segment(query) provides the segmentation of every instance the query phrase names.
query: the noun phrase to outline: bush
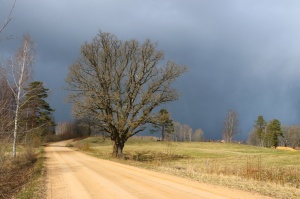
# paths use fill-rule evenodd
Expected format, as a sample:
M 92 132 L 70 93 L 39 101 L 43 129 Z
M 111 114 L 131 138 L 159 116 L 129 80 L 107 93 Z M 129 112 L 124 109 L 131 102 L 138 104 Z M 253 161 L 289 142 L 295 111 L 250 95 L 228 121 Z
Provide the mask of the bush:
M 61 141 L 62 139 L 59 135 L 51 134 L 47 134 L 44 139 L 44 143 L 53 142 Z
M 36 148 L 40 146 L 41 146 L 41 137 L 38 132 L 39 131 L 33 131 L 27 134 L 26 135 L 23 141 L 23 143 L 27 146 L 33 147 Z
M 36 155 L 35 150 L 34 148 L 29 146 L 29 147 L 26 148 L 24 155 L 26 161 L 31 163 L 35 163 L 37 160 L 37 153 Z

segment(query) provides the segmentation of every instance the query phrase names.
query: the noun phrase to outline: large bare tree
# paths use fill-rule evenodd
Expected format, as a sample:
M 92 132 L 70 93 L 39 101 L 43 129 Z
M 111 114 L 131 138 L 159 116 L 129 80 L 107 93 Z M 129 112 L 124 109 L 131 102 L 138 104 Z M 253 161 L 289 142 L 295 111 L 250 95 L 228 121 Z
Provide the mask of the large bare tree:
M 223 126 L 223 139 L 227 142 L 231 143 L 235 135 L 239 133 L 239 125 L 238 114 L 233 110 L 229 110 L 225 118 Z
M 146 128 L 146 124 L 152 122 L 154 109 L 165 103 L 178 99 L 179 95 L 177 91 L 171 85 L 177 77 L 181 76 L 188 68 L 169 61 L 162 63 L 164 53 L 156 49 L 156 44 L 153 44 L 150 40 L 140 43 L 136 40 L 123 41 L 118 39 L 115 35 L 108 33 L 100 32 L 90 43 L 86 42 L 81 48 L 81 57 L 74 64 L 69 67 L 69 73 L 66 79 L 67 85 L 67 90 L 71 91 L 68 99 L 73 105 L 74 114 L 78 118 L 91 118 L 93 124 L 98 126 L 102 131 L 107 132 L 114 143 L 113 155 L 121 158 L 124 145 L 128 138 L 142 131 Z
M 13 157 L 16 157 L 16 145 L 19 123 L 19 119 L 20 115 L 19 115 L 22 104 L 24 104 L 24 99 L 26 92 L 24 89 L 28 84 L 31 76 L 32 66 L 33 65 L 35 52 L 34 45 L 29 35 L 24 35 L 21 46 L 18 50 L 14 58 L 13 58 L 8 62 L 7 73 L 11 76 L 8 78 L 9 84 L 13 93 L 15 105 L 14 112 L 14 119 L 13 142 Z

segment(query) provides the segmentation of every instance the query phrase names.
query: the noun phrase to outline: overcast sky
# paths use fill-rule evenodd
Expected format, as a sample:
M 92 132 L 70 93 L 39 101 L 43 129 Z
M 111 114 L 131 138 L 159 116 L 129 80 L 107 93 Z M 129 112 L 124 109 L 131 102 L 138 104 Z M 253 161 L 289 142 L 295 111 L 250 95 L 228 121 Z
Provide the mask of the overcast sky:
M 135 38 L 142 42 L 149 37 L 154 42 L 158 42 L 158 48 L 165 52 L 166 58 L 188 66 L 190 71 L 184 75 L 176 82 L 176 86 L 182 94 L 181 99 L 165 106 L 172 114 L 173 119 L 181 123 L 190 125 L 193 129 L 202 128 L 206 138 L 221 138 L 222 124 L 226 114 L 229 109 L 235 110 L 239 115 L 240 125 L 242 132 L 240 139 L 246 137 L 258 116 L 262 114 L 267 121 L 276 118 L 286 125 L 300 124 L 300 0 L 294 0 L 285 1 L 279 0 L 155 0 L 148 1 L 134 0 L 17 0 L 11 23 L 0 36 L 13 34 L 17 39 L 0 42 L 0 62 L 13 55 L 19 46 L 23 34 L 29 33 L 37 46 L 37 54 L 34 69 L 34 80 L 45 82 L 46 87 L 51 90 L 51 95 L 48 101 L 52 107 L 56 109 L 55 115 L 56 121 L 65 121 L 71 119 L 70 105 L 64 103 L 66 93 L 61 88 L 65 86 L 64 79 L 68 72 L 68 68 L 79 56 L 79 50 L 81 45 L 95 37 L 99 30 L 115 34 L 119 38 L 125 40 Z M 4 20 L 12 4 L 12 0 L 0 0 L 0 25 Z

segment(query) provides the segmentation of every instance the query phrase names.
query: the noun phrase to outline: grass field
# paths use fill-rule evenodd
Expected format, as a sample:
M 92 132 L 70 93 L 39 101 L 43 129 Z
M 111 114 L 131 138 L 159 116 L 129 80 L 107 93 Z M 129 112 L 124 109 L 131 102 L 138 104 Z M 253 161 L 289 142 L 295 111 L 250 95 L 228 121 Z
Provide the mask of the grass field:
M 112 147 L 112 142 L 98 137 L 91 137 L 71 144 L 89 154 L 100 158 L 107 159 L 161 172 L 184 177 L 202 182 L 231 187 L 244 190 L 251 191 L 278 198 L 300 198 L 300 151 L 289 151 L 258 147 L 239 144 L 216 143 L 210 142 L 192 142 L 188 143 L 170 142 L 159 142 L 152 139 L 131 138 L 126 144 L 124 150 L 124 160 L 115 159 L 111 157 Z

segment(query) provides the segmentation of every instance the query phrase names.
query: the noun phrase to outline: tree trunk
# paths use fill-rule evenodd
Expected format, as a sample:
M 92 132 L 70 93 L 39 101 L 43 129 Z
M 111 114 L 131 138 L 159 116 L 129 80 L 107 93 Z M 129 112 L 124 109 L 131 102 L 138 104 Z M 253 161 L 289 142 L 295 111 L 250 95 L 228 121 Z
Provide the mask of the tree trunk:
M 165 127 L 166 126 L 162 125 L 162 141 L 165 141 Z
M 19 109 L 18 111 L 19 107 L 19 103 L 17 103 L 16 113 L 15 116 L 14 124 L 13 139 L 13 150 L 12 154 L 13 158 L 16 158 L 16 145 L 17 139 L 18 123 L 18 115 Z
M 23 79 L 25 68 L 25 64 L 23 64 L 21 70 L 21 74 L 17 87 L 18 91 L 16 97 L 16 105 L 15 116 L 14 123 L 13 140 L 13 152 L 12 154 L 13 158 L 16 158 L 16 147 L 17 139 L 18 125 L 19 113 L 21 97 L 22 85 Z
M 118 141 L 114 141 L 113 152 L 113 154 L 112 155 L 117 158 L 123 158 L 123 150 L 125 142 L 120 140 Z

